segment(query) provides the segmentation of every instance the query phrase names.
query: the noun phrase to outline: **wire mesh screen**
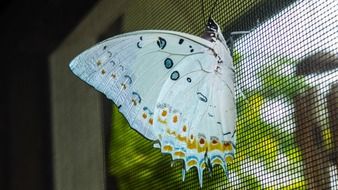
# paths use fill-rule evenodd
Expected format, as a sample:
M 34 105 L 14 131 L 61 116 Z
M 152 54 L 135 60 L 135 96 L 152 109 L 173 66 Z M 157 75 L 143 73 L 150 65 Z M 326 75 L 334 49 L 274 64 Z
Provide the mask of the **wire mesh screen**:
M 255 0 L 243 1 L 218 1 L 215 10 L 210 12 L 215 1 L 204 0 L 204 9 L 207 15 L 211 14 L 221 27 L 234 52 L 233 56 L 236 74 L 237 138 L 235 159 L 228 165 L 229 173 L 228 178 L 220 167 L 215 167 L 212 173 L 204 172 L 203 188 L 210 189 L 338 189 L 337 177 L 338 123 L 338 1 L 333 0 L 301 1 L 259 1 Z M 108 168 L 110 174 L 117 179 L 119 189 L 200 189 L 196 170 L 192 169 L 186 175 L 184 183 L 182 179 L 182 163 L 171 161 L 170 155 L 162 155 L 158 149 L 154 149 L 152 143 L 130 128 L 122 115 L 114 106 Z M 180 31 L 196 35 L 202 35 L 205 24 L 200 1 L 143 0 L 130 2 L 129 7 L 124 16 L 123 27 L 124 32 L 146 29 L 159 29 Z M 229 35 L 236 31 L 247 31 L 246 35 Z

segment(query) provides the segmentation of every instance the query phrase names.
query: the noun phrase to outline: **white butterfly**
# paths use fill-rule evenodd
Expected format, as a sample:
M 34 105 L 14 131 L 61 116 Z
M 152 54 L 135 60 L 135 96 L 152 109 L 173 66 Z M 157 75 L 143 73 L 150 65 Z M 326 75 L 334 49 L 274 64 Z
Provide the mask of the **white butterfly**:
M 132 32 L 113 37 L 102 42 L 83 52 L 70 63 L 71 70 L 80 78 L 103 93 L 117 105 L 120 111 L 128 121 L 131 127 L 148 139 L 154 142 L 154 147 L 160 148 L 161 152 L 171 154 L 173 160 L 180 159 L 184 161 L 183 180 L 186 172 L 193 167 L 197 167 L 200 184 L 202 187 L 203 170 L 208 168 L 210 172 L 215 165 L 221 165 L 227 174 L 227 162 L 233 159 L 235 152 L 235 132 L 236 114 L 234 84 L 234 71 L 230 52 L 218 25 L 210 17 L 203 38 L 184 33 L 164 30 L 148 30 Z

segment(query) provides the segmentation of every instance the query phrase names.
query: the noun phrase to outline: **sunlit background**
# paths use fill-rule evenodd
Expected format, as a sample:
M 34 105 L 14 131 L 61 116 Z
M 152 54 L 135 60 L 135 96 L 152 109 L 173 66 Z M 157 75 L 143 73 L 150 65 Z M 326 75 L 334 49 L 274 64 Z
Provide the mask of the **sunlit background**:
M 229 179 L 225 178 L 218 167 L 211 176 L 204 174 L 204 186 L 211 189 L 227 188 L 232 189 L 309 189 L 326 188 L 337 189 L 337 169 L 331 157 L 330 152 L 334 151 L 332 128 L 329 117 L 327 105 L 327 95 L 333 89 L 331 85 L 338 82 L 337 56 L 338 50 L 338 1 L 296 1 L 263 21 L 258 17 L 250 23 L 254 27 L 246 28 L 249 33 L 236 38 L 234 45 L 234 62 L 236 69 L 236 79 L 238 116 L 237 133 L 237 152 L 235 161 L 229 165 L 230 171 Z M 150 144 L 137 136 L 132 136 L 133 141 L 128 141 L 126 137 L 134 134 L 124 127 L 120 127 L 123 120 L 114 119 L 111 155 L 111 174 L 119 177 L 121 188 L 142 187 L 141 183 L 153 188 L 159 187 L 168 189 L 178 187 L 185 189 L 197 187 L 197 179 L 195 171 L 188 173 L 185 183 L 181 181 L 180 164 L 174 164 L 172 170 L 169 156 L 163 156 L 157 151 L 151 149 Z M 299 107 L 303 104 L 314 108 L 304 121 L 296 115 L 302 114 L 303 108 Z M 226 25 L 226 16 L 229 12 L 216 13 L 214 17 Z M 297 104 L 303 96 L 310 98 L 309 105 L 303 103 Z M 318 122 L 318 126 L 307 126 L 306 120 Z M 124 179 L 137 178 L 140 182 L 131 183 Z M 117 144 L 122 145 L 124 141 L 127 145 L 122 146 L 121 151 L 115 150 Z M 119 159 L 118 156 L 129 157 L 128 161 Z M 320 166 L 313 169 L 309 161 Z M 174 21 L 172 28 L 180 27 L 178 23 Z M 223 2 L 221 7 L 232 6 L 226 2 Z M 320 156 L 308 156 L 312 149 L 316 149 L 311 154 Z M 186 26 L 181 30 L 192 30 Z M 131 158 L 137 151 L 139 156 Z M 128 170 L 140 171 L 135 173 Z M 244 6 L 244 2 L 237 5 Z M 125 163 L 125 168 L 120 166 Z M 315 170 L 321 169 L 322 173 Z M 235 31 L 223 31 L 229 33 Z M 245 25 L 246 21 L 241 24 Z

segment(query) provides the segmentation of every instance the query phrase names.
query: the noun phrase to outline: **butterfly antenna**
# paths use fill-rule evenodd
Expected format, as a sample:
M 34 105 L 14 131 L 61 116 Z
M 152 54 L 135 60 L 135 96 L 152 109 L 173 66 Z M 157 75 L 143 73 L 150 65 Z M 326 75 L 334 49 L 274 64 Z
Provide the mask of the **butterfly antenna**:
M 203 19 L 203 23 L 205 23 L 205 17 L 204 4 L 204 0 L 201 0 L 202 9 Z
M 214 4 L 210 13 L 209 18 L 210 19 L 213 12 L 215 8 L 218 3 L 218 0 L 215 0 Z

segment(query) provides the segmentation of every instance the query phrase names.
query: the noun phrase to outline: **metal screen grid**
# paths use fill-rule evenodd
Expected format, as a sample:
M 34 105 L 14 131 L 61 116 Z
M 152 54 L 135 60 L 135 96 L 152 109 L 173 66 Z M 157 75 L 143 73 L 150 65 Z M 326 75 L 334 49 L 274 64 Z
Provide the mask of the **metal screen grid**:
M 204 172 L 203 188 L 209 189 L 337 189 L 337 157 L 335 152 L 337 148 L 335 132 L 337 125 L 337 86 L 332 85 L 338 82 L 337 60 L 338 44 L 338 2 L 332 1 L 288 1 L 288 5 L 282 1 L 247 1 L 243 2 L 219 1 L 212 16 L 226 31 L 222 32 L 229 38 L 231 32 L 241 30 L 250 31 L 248 35 L 234 36 L 234 62 L 236 70 L 237 105 L 238 111 L 237 138 L 237 151 L 235 159 L 229 166 L 229 180 L 225 176 L 223 170 L 219 166 L 214 169 L 211 177 L 208 172 Z M 199 185 L 196 170 L 189 170 L 183 183 L 180 163 L 172 163 L 169 155 L 162 155 L 158 149 L 152 148 L 152 144 L 130 128 L 115 106 L 113 113 L 113 125 L 111 138 L 109 168 L 110 174 L 117 179 L 119 189 L 198 189 Z M 203 33 L 204 25 L 200 1 L 159 1 L 144 0 L 131 2 L 125 15 L 123 28 L 124 32 L 146 29 L 162 29 L 180 31 L 196 35 Z M 209 14 L 214 1 L 204 0 L 205 14 Z

